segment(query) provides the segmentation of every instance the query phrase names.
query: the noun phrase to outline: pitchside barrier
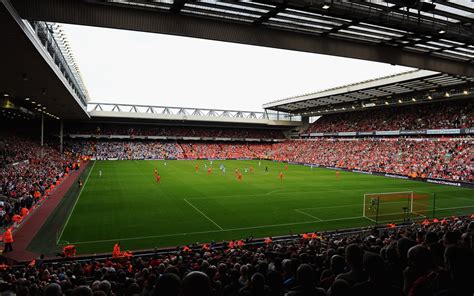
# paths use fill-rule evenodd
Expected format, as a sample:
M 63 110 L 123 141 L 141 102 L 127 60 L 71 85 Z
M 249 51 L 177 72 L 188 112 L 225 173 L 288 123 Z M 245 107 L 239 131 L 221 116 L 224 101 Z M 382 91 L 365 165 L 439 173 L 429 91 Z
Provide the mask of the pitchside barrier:
M 439 179 L 427 178 L 426 179 L 420 178 L 411 178 L 407 176 L 403 175 L 380 172 L 356 170 L 352 169 L 337 167 L 326 166 L 317 164 L 297 162 L 292 162 L 292 164 L 296 164 L 300 165 L 318 167 L 327 169 L 338 170 L 363 174 L 393 178 L 400 179 L 416 181 L 421 182 L 425 182 L 434 184 L 445 185 L 456 187 L 460 187 L 465 188 L 474 189 L 474 183 L 465 182 L 461 181 L 455 181 L 443 179 Z

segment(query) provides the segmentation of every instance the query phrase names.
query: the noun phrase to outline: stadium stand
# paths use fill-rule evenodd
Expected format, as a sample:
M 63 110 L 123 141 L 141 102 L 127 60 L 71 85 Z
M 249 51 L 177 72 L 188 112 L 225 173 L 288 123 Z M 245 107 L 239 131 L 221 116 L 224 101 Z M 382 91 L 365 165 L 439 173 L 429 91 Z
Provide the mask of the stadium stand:
M 0 292 L 21 295 L 223 295 L 325 295 L 331 296 L 360 295 L 423 295 L 470 296 L 474 291 L 472 281 L 474 222 L 468 217 L 432 221 L 393 228 L 372 228 L 346 233 L 322 233 L 295 237 L 283 241 L 267 239 L 265 243 L 248 240 L 240 246 L 229 243 L 200 246 L 192 245 L 167 254 L 156 253 L 141 257 L 112 259 L 52 262 L 46 260 L 41 256 L 26 266 L 9 266 L 2 263 L 0 271 L 3 280 L 0 286 Z
M 249 143 L 241 144 L 233 144 L 221 143 L 217 144 L 199 143 L 190 143 L 188 144 L 183 144 L 184 155 L 185 155 L 189 158 L 236 158 L 266 158 L 268 153 L 271 149 L 271 144 L 253 144 Z
M 388 139 L 384 138 L 360 139 L 336 139 L 330 138 L 326 139 L 291 141 L 273 145 L 275 151 L 273 158 L 280 161 L 287 161 L 318 164 L 331 167 L 336 167 L 376 172 L 383 172 L 423 178 L 437 178 L 460 181 L 474 182 L 472 168 L 465 165 L 472 157 L 472 139 L 468 138 L 405 138 Z
M 183 159 L 183 153 L 181 147 L 175 142 L 170 142 L 150 141 L 146 142 L 130 141 L 75 141 L 70 143 L 69 149 L 73 153 L 85 156 L 92 156 L 98 159 L 118 159 L 122 160 L 131 159 L 165 159 L 169 158 L 174 159 Z
M 72 141 L 72 151 L 83 156 L 90 156 L 99 159 L 161 159 L 166 158 L 171 159 L 222 158 L 257 158 L 304 163 L 309 163 L 324 166 L 403 175 L 415 178 L 436 178 L 457 181 L 474 182 L 472 168 L 466 165 L 472 156 L 472 142 L 470 137 L 462 138 L 404 138 L 342 139 L 327 138 L 314 140 L 293 140 L 275 144 L 247 143 L 233 143 L 219 142 L 215 143 L 197 142 L 183 142 L 179 144 L 175 142 L 138 141 L 113 141 L 109 142 L 79 141 Z
M 41 147 L 38 142 L 30 139 L 11 136 L 3 138 L 0 142 L 0 199 L 0 226 L 7 227 L 15 222 L 19 222 L 27 215 L 29 210 L 43 198 L 62 181 L 64 176 L 71 170 L 77 168 L 76 160 L 69 152 L 62 156 L 56 148 L 48 145 Z
M 73 125 L 67 129 L 67 134 L 112 135 L 148 136 L 166 136 L 189 137 L 202 137 L 225 138 L 248 138 L 271 139 L 283 139 L 284 135 L 280 130 L 264 129 L 238 128 L 197 127 L 193 126 L 184 127 L 178 126 L 155 126 L 108 124 L 101 123 L 103 124 L 88 124 Z
M 73 153 L 85 156 L 90 156 L 99 159 L 118 159 L 122 160 L 131 159 L 137 160 L 142 159 L 187 159 L 208 158 L 212 159 L 241 158 L 266 158 L 271 149 L 271 144 L 233 143 L 231 144 L 223 142 L 213 143 L 191 142 L 191 143 L 186 142 L 179 144 L 175 141 L 159 142 L 161 141 L 70 141 L 70 148 Z
M 315 122 L 308 128 L 307 132 L 339 132 L 362 131 L 412 130 L 429 129 L 471 128 L 474 124 L 474 102 L 470 99 L 466 100 L 449 102 L 404 106 L 391 108 L 373 109 L 361 111 L 341 113 L 325 115 Z

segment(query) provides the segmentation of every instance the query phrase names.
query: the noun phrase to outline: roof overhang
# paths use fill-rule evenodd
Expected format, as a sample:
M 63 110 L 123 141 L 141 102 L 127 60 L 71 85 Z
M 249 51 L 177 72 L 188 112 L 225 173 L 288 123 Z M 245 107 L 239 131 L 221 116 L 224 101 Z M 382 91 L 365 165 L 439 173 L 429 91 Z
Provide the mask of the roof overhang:
M 373 101 L 381 101 L 385 100 L 383 104 L 390 104 L 387 102 L 398 102 L 398 100 L 416 100 L 420 98 L 431 100 L 432 93 L 437 92 L 448 92 L 453 89 L 457 89 L 463 92 L 472 88 L 474 84 L 474 77 L 470 77 L 447 74 L 424 70 L 417 70 L 399 74 L 361 82 L 303 95 L 275 101 L 263 105 L 264 109 L 274 110 L 299 114 L 309 113 L 319 108 L 327 108 L 331 106 L 350 106 L 355 104 L 359 105 Z
M 21 106 L 37 114 L 44 113 L 34 109 L 40 109 L 56 117 L 69 119 L 73 118 L 84 119 L 89 117 L 85 107 L 81 103 L 50 56 L 27 24 L 18 16 L 9 1 L 0 1 L 0 33 L 2 37 L 2 44 L 0 48 L 0 54 L 2 58 L 0 76 L 0 95 L 5 97 L 16 106 Z
M 177 123 L 191 125 L 197 125 L 201 124 L 206 125 L 250 126 L 287 128 L 301 126 L 302 124 L 299 116 L 292 117 L 284 116 L 289 114 L 274 114 L 266 112 L 261 112 L 230 110 L 191 108 L 150 106 L 142 105 L 121 104 L 99 103 L 89 103 L 88 106 L 90 116 L 93 120 L 122 121 L 126 120 L 129 121 L 141 122 L 173 124 Z
M 23 18 L 64 23 L 143 31 L 278 48 L 361 59 L 474 77 L 474 36 L 472 28 L 472 7 L 445 1 L 437 1 L 434 9 L 430 12 L 428 7 L 404 7 L 385 1 L 272 0 L 268 1 L 195 1 L 178 0 L 158 1 L 126 0 L 14 0 L 13 4 Z

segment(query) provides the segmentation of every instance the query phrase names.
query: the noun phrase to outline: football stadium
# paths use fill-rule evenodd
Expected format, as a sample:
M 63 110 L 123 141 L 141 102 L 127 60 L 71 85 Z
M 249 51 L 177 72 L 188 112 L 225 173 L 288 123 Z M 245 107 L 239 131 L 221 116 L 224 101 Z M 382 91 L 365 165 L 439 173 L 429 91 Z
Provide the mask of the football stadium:
M 474 7 L 472 0 L 352 1 L 316 0 L 227 1 L 47 0 L 0 0 L 1 63 L 0 86 L 0 294 L 9 296 L 208 295 L 413 295 L 474 296 L 472 270 L 474 263 Z M 177 98 L 187 90 L 191 107 Z M 221 65 L 223 73 L 212 73 L 213 63 Z M 189 44 L 171 47 L 169 57 L 164 54 L 169 44 Z M 248 69 L 239 74 L 239 64 Z M 103 90 L 111 99 L 102 100 Z

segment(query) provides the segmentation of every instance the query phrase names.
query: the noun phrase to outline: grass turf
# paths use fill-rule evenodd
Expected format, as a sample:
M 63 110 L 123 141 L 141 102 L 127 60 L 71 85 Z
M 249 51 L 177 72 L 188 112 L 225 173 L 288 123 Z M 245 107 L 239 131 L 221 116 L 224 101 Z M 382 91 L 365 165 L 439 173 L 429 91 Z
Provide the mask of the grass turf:
M 268 161 L 250 161 L 230 160 L 213 162 L 213 171 L 209 176 L 205 167 L 210 161 L 194 161 L 160 161 L 95 161 L 71 214 L 58 238 L 58 244 L 71 243 L 76 245 L 79 253 L 89 253 L 110 252 L 114 243 L 120 241 L 123 249 L 131 250 L 180 245 L 191 243 L 244 238 L 250 236 L 259 237 L 283 235 L 308 231 L 319 231 L 373 225 L 372 221 L 362 217 L 364 193 L 410 191 L 421 193 L 436 194 L 436 216 L 474 213 L 474 190 L 341 171 L 337 179 L 334 170 L 292 165 L 285 171 L 286 164 Z M 243 172 L 243 182 L 238 182 L 234 172 L 237 167 Z M 157 184 L 153 172 L 156 167 L 161 175 L 161 183 Z M 226 174 L 222 173 L 219 169 L 221 162 L 226 168 Z M 285 177 L 280 182 L 279 175 L 282 170 Z M 244 172 L 253 165 L 253 172 Z M 199 172 L 195 172 L 195 165 L 199 164 Z M 264 172 L 267 165 L 270 172 Z M 431 209 L 427 209 L 431 217 Z

